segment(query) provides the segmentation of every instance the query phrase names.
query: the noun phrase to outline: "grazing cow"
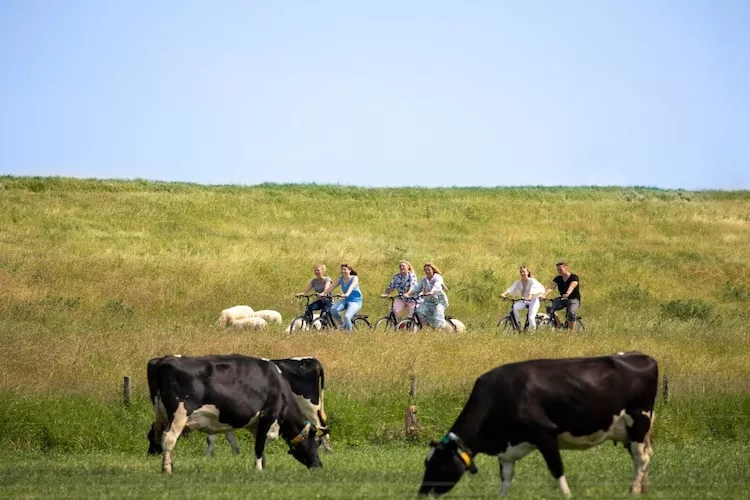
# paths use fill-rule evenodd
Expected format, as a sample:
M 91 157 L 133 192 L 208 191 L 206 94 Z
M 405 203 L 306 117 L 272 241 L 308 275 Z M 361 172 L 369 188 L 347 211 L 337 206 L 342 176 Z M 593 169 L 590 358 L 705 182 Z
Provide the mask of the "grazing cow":
M 565 479 L 560 448 L 585 449 L 609 440 L 625 443 L 634 461 L 634 477 L 631 487 L 631 493 L 646 493 L 648 485 L 648 464 L 653 453 L 650 440 L 654 415 L 653 411 L 658 382 L 657 362 L 645 354 L 631 352 L 601 357 L 533 360 L 500 366 L 484 374 L 477 379 L 468 401 L 448 433 L 438 442 L 432 442 L 425 463 L 425 473 L 419 493 L 440 495 L 451 490 L 466 470 L 478 472 L 472 457 L 479 453 L 498 456 L 502 477 L 501 496 L 509 492 L 515 462 L 535 449 L 539 450 L 564 495 L 569 498 L 570 490 Z
M 172 473 L 172 452 L 177 440 L 184 429 L 199 430 L 210 434 L 223 433 L 241 428 L 251 429 L 256 436 L 255 445 L 256 469 L 262 470 L 265 439 L 257 439 L 257 436 L 265 436 L 276 422 L 279 427 L 279 432 L 289 445 L 291 454 L 300 462 L 309 468 L 322 466 L 318 456 L 317 428 L 303 416 L 288 382 L 277 365 L 267 360 L 234 354 L 196 357 L 167 356 L 149 361 L 147 373 L 151 398 L 154 403 L 155 421 L 149 436 L 151 450 L 160 448 L 162 452 L 162 471 Z
M 298 405 L 304 416 L 319 429 L 326 431 L 321 440 L 326 452 L 331 452 L 330 438 L 327 432 L 327 419 L 324 408 L 324 390 L 325 380 L 323 367 L 319 360 L 313 357 L 296 357 L 292 358 L 271 360 L 280 368 L 282 374 L 289 383 Z M 206 455 L 212 455 L 217 436 L 208 434 Z M 239 451 L 234 433 L 228 432 L 226 436 L 232 447 L 233 452 L 236 456 Z M 278 437 L 278 430 L 272 427 L 266 438 L 274 439 Z

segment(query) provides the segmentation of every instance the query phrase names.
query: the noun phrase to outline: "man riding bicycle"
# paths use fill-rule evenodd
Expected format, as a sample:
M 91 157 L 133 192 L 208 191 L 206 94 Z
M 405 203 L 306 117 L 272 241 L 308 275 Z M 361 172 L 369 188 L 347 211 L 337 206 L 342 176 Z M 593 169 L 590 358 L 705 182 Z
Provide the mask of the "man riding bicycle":
M 570 273 L 567 262 L 558 262 L 556 265 L 558 276 L 554 278 L 552 282 L 544 293 L 543 299 L 557 286 L 560 296 L 554 299 L 547 308 L 548 314 L 555 314 L 555 310 L 566 309 L 567 326 L 570 331 L 574 331 L 576 319 L 576 313 L 580 305 L 580 300 L 579 277 L 575 274 Z

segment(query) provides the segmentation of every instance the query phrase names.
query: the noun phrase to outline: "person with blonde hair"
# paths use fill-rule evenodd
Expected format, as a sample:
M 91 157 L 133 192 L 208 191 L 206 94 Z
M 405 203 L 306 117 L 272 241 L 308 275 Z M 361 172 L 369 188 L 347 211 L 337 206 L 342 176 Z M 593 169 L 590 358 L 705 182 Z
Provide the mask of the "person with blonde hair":
M 312 317 L 313 311 L 320 310 L 322 314 L 329 310 L 332 304 L 332 299 L 330 295 L 319 295 L 332 283 L 332 278 L 325 276 L 326 270 L 326 266 L 323 264 L 317 264 L 314 269 L 314 277 L 308 284 L 304 291 L 295 295 L 298 297 L 305 295 L 311 290 L 314 290 L 316 294 L 320 297 L 315 301 L 309 304 L 306 309 L 307 309 L 306 314 Z
M 337 323 L 341 322 L 340 329 L 343 329 L 350 333 L 353 329 L 352 319 L 361 308 L 363 303 L 361 290 L 359 286 L 359 281 L 358 274 L 349 264 L 341 264 L 341 277 L 328 285 L 323 294 L 331 293 L 337 287 L 341 286 L 342 298 L 334 303 L 331 308 L 331 314 L 333 318 Z M 341 312 L 344 311 L 343 318 Z
M 383 293 L 380 297 L 388 297 L 390 292 L 394 290 L 398 292 L 399 296 L 408 294 L 417 284 L 417 278 L 410 263 L 402 259 L 399 263 L 399 272 L 395 274 Z M 405 301 L 399 297 L 393 300 L 393 310 L 397 321 L 403 319 L 405 308 L 408 315 L 413 315 L 415 303 L 411 301 Z
M 520 279 L 516 281 L 500 296 L 504 298 L 510 294 L 518 295 L 523 299 L 513 303 L 513 312 L 517 325 L 521 325 L 519 313 L 521 309 L 528 308 L 528 324 L 530 330 L 536 330 L 536 315 L 540 306 L 540 299 L 545 293 L 545 289 L 543 285 L 533 277 L 531 272 L 525 264 L 519 268 Z
M 411 296 L 416 295 L 422 297 L 423 301 L 417 307 L 417 311 L 419 315 L 425 318 L 432 327 L 437 328 L 444 328 L 448 325 L 445 319 L 445 311 L 449 304 L 446 292 L 448 288 L 444 281 L 441 271 L 433 264 L 428 262 L 424 266 L 425 277 L 417 284 L 407 296 Z

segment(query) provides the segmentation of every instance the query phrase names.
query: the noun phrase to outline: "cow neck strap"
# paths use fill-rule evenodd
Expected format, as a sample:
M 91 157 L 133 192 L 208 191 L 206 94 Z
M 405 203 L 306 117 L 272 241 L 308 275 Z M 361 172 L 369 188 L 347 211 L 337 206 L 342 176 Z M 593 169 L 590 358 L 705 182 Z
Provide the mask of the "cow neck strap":
M 472 457 L 473 455 L 471 451 L 455 433 L 450 432 L 442 439 L 445 441 L 452 441 L 456 443 L 457 447 L 457 454 L 465 464 L 468 470 L 473 474 L 477 473 L 477 469 Z
M 296 446 L 302 442 L 306 438 L 310 428 L 311 424 L 309 421 L 306 421 L 306 424 L 300 432 L 293 438 L 289 442 L 291 446 Z

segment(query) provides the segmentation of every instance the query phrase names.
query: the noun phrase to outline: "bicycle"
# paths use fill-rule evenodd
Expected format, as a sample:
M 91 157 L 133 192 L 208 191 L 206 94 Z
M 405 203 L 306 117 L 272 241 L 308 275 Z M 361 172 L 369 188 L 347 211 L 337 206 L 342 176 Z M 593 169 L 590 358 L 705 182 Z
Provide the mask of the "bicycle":
M 513 309 L 516 302 L 523 302 L 523 299 L 513 299 L 505 297 L 501 297 L 502 300 L 511 302 L 509 313 L 499 319 L 497 325 L 498 329 L 505 331 L 513 331 L 520 332 L 523 330 L 528 330 L 529 326 L 528 315 L 527 316 L 522 330 L 520 325 L 516 320 Z M 544 319 L 541 313 L 537 313 L 535 317 L 537 321 L 537 328 L 539 328 L 540 322 Z
M 544 312 L 537 315 L 537 329 L 568 329 L 567 320 L 561 321 L 558 318 L 556 312 L 548 313 Z M 576 315 L 576 319 L 574 327 L 574 331 L 585 331 L 585 327 L 581 316 Z M 551 299 L 541 298 L 541 302 L 551 302 L 557 299 Z M 567 301 L 567 299 L 562 297 L 558 297 L 559 300 Z
M 378 319 L 374 324 L 373 328 L 377 331 L 397 330 L 396 329 L 398 325 L 399 321 L 396 316 L 393 307 L 394 303 L 397 298 L 401 298 L 403 300 L 408 300 L 408 298 L 402 295 L 394 296 L 380 297 L 383 299 L 389 299 L 391 303 L 389 311 L 385 316 Z
M 416 332 L 425 327 L 428 323 L 424 320 L 422 318 L 418 311 L 418 307 L 415 307 L 413 315 L 408 316 L 399 322 L 396 327 L 397 330 L 404 330 L 412 332 Z M 451 317 L 446 315 L 445 319 L 448 326 L 452 332 L 456 333 L 458 330 Z M 417 302 L 418 299 L 410 297 L 402 297 L 403 300 Z
M 308 330 L 312 328 L 319 330 L 333 329 L 334 330 L 338 329 L 338 325 L 336 324 L 330 311 L 330 308 L 323 312 L 316 319 L 313 314 L 307 307 L 310 303 L 311 299 L 319 299 L 320 297 L 316 295 L 303 295 L 298 298 L 306 298 L 305 313 L 294 318 L 290 324 L 286 332 L 290 333 L 295 330 Z M 352 320 L 353 329 L 371 329 L 372 327 L 368 319 L 368 315 L 356 314 Z M 333 295 L 332 298 L 341 298 L 341 295 Z

